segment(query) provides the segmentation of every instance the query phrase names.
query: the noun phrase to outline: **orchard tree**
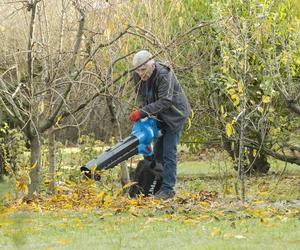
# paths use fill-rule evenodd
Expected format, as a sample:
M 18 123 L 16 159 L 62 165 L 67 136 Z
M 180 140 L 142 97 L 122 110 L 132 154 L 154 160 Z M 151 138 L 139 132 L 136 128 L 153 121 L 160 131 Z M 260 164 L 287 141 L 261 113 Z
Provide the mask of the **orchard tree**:
M 94 107 L 98 97 L 105 94 L 107 83 L 102 81 L 102 89 L 99 89 L 99 76 L 90 71 L 90 62 L 99 50 L 112 44 L 122 37 L 127 31 L 129 25 L 125 25 L 110 35 L 103 35 L 110 27 L 105 23 L 95 31 L 88 29 L 89 25 L 87 18 L 97 12 L 99 16 L 105 20 L 106 16 L 100 14 L 114 8 L 114 5 L 98 4 L 95 9 L 89 2 L 61 0 L 59 6 L 56 1 L 49 1 L 35 0 L 33 1 L 20 1 L 10 2 L 3 7 L 3 11 L 14 9 L 7 17 L 7 25 L 2 27 L 1 52 L 3 59 L 1 66 L 2 73 L 0 78 L 1 94 L 1 105 L 5 111 L 24 132 L 30 144 L 31 156 L 31 169 L 30 174 L 29 197 L 39 188 L 41 165 L 41 153 L 42 135 L 51 128 L 62 126 L 62 118 L 71 117 L 71 124 L 78 126 L 87 119 L 90 110 Z M 86 50 L 87 42 L 84 38 L 92 35 L 100 37 L 92 51 L 88 54 Z
M 267 160 L 267 155 L 292 163 L 300 165 L 299 157 L 288 153 L 290 149 L 297 150 L 297 141 L 299 130 L 299 118 L 298 114 L 299 102 L 299 38 L 299 21 L 293 13 L 294 7 L 291 1 L 258 3 L 253 1 L 242 3 L 238 1 L 229 1 L 225 3 L 214 2 L 211 6 L 213 20 L 222 18 L 223 21 L 214 26 L 205 36 L 212 43 L 208 45 L 203 44 L 201 49 L 208 52 L 204 60 L 209 61 L 208 65 L 210 73 L 208 77 L 198 78 L 200 92 L 202 97 L 209 96 L 208 100 L 209 106 L 205 105 L 205 101 L 198 107 L 203 111 L 200 117 L 196 112 L 193 124 L 211 126 L 213 130 L 209 139 L 218 138 L 235 162 L 237 168 L 243 168 L 245 172 L 256 171 L 266 173 L 270 166 Z M 197 124 L 197 118 L 201 120 Z

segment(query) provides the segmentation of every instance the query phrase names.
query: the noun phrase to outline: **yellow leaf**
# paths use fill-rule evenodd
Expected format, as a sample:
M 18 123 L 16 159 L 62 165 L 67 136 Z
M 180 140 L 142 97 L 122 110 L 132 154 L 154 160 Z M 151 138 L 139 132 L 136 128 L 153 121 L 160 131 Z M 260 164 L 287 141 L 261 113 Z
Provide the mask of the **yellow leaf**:
M 184 21 L 182 16 L 180 16 L 178 21 L 179 23 L 179 27 L 182 28 L 183 27 L 183 23 Z
M 229 69 L 227 65 L 225 64 L 220 68 L 222 68 L 222 72 L 225 74 L 228 73 Z
M 44 112 L 44 107 L 45 109 L 44 102 L 45 101 L 41 101 L 40 103 L 39 101 L 38 110 L 38 111 L 40 114 Z
M 253 149 L 253 152 L 252 153 L 254 158 L 257 154 L 257 150 L 255 149 Z
M 209 219 L 211 217 L 207 214 L 203 214 L 205 215 L 202 215 L 198 218 L 203 219 Z
M 23 194 L 28 194 L 28 187 L 26 182 L 22 179 L 19 180 L 21 181 L 17 181 L 17 185 L 15 186 L 17 186 L 17 190 L 20 192 L 25 193 Z
M 268 211 L 267 213 L 264 209 L 255 208 L 247 210 L 248 212 L 256 216 L 261 218 L 264 217 L 268 216 Z
M 95 172 L 95 171 L 97 167 L 97 165 L 95 164 L 91 167 L 91 171 L 92 173 Z
M 191 111 L 191 116 L 190 114 L 191 119 L 193 119 L 195 115 L 194 111 L 193 110 L 192 108 Z
M 59 240 L 56 242 L 61 245 L 65 245 L 70 243 L 72 241 L 68 240 L 63 239 Z
M 90 61 L 86 64 L 85 68 L 86 66 L 86 69 L 92 69 L 93 67 L 93 63 L 94 62 Z
M 244 87 L 242 82 L 240 80 L 238 83 L 238 91 L 240 95 L 242 95 L 244 91 Z
M 123 186 L 122 189 L 126 189 L 134 185 L 135 184 L 137 184 L 137 182 L 129 182 Z
M 231 137 L 234 133 L 235 135 L 235 130 L 232 124 L 233 123 L 227 123 L 226 126 L 226 133 L 228 137 Z
M 274 136 L 276 136 L 280 134 L 281 130 L 281 128 L 279 127 L 277 128 L 271 128 L 270 130 L 270 134 Z
M 259 192 L 258 191 L 257 196 L 263 197 L 266 197 L 268 194 L 268 192 Z
M 233 100 L 233 104 L 234 106 L 238 106 L 240 103 L 240 99 L 238 95 L 237 94 L 233 94 L 232 96 L 231 94 L 231 99 Z
M 262 102 L 265 103 L 270 103 L 271 99 L 271 98 L 272 97 L 268 96 L 263 95 L 262 98 Z
M 235 89 L 234 88 L 230 88 L 229 90 L 228 88 L 228 92 L 230 96 L 234 95 L 235 93 Z
M 65 203 L 63 206 L 64 209 L 71 209 L 72 207 L 72 205 L 68 203 Z
M 60 127 L 59 123 L 62 118 L 62 115 L 59 115 L 56 120 L 56 121 L 55 125 L 60 128 L 61 126 Z
M 201 201 L 200 204 L 201 206 L 206 207 L 210 206 L 210 203 L 206 201 Z
M 258 111 L 261 113 L 263 113 L 263 111 L 264 111 L 262 107 L 258 107 Z
M 63 172 L 62 171 L 59 171 L 55 173 L 57 175 L 55 176 L 59 176 L 63 175 Z
M 187 223 L 195 223 L 199 221 L 192 219 L 191 219 L 185 219 L 184 222 Z
M 101 200 L 102 202 L 102 200 L 105 195 L 105 193 L 106 192 L 102 191 L 98 194 L 97 195 L 95 199 L 95 200 L 98 204 Z
M 111 198 L 110 194 L 107 194 L 104 198 L 104 205 L 103 203 L 104 208 L 108 208 L 111 202 Z
M 222 104 L 220 107 L 220 111 L 223 116 L 224 113 L 224 106 Z
M 31 166 L 30 171 L 34 169 L 37 165 L 37 162 L 36 162 Z
M 262 200 L 258 200 L 253 202 L 255 204 L 264 204 L 264 201 Z
M 191 118 L 188 118 L 188 123 L 187 130 L 189 130 L 191 128 L 192 122 Z
M 211 231 L 211 236 L 215 237 L 220 235 L 221 234 L 221 230 L 218 228 L 213 228 L 212 233 Z

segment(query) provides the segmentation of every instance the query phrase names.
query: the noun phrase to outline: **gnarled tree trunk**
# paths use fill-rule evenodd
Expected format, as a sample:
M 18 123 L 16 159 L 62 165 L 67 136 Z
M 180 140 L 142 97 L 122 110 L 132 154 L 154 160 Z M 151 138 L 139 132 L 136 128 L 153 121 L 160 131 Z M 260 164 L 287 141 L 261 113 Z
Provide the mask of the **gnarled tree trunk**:
M 30 199 L 32 198 L 34 193 L 39 191 L 40 178 L 41 162 L 41 145 L 40 138 L 38 134 L 37 134 L 30 136 L 31 152 L 30 163 L 32 168 L 30 172 L 30 183 L 28 187 L 28 198 Z
M 266 154 L 262 152 L 256 155 L 254 153 L 254 149 L 248 148 L 249 152 L 247 152 L 249 153 L 244 155 L 244 162 L 245 164 L 244 169 L 246 174 L 256 173 L 260 174 L 264 174 L 268 172 L 270 168 L 270 163 L 268 162 Z M 223 147 L 228 153 L 232 159 L 234 163 L 234 167 L 237 171 L 238 168 L 237 165 L 238 151 L 238 147 L 237 143 L 231 141 L 225 136 L 223 136 Z
M 56 168 L 55 149 L 55 130 L 52 128 L 50 128 L 48 132 L 48 148 L 49 152 L 48 156 L 49 162 L 49 177 L 48 175 L 49 181 L 49 190 L 53 193 L 54 193 L 55 187 L 55 180 L 54 180 Z

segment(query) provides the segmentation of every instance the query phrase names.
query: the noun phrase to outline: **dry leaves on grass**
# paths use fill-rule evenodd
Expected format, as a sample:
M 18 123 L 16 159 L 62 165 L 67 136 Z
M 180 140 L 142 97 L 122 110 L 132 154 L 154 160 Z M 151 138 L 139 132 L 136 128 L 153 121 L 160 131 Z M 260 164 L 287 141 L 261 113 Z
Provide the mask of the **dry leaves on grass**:
M 235 220 L 245 218 L 258 218 L 262 224 L 268 225 L 268 218 L 276 216 L 280 219 L 291 217 L 299 216 L 299 208 L 286 206 L 282 207 L 277 207 L 260 199 L 254 200 L 250 203 L 242 204 L 237 200 L 225 200 L 216 192 L 212 192 L 204 190 L 192 193 L 186 192 L 179 192 L 174 199 L 163 201 L 150 197 L 138 197 L 131 200 L 123 189 L 118 189 L 104 188 L 92 180 L 82 180 L 76 183 L 66 179 L 64 183 L 56 188 L 56 193 L 51 195 L 45 194 L 36 196 L 33 200 L 25 202 L 11 199 L 6 201 L 5 211 L 29 210 L 40 211 L 79 210 L 98 210 L 104 214 L 109 212 L 113 214 L 122 213 L 128 213 L 135 217 L 142 216 L 166 215 L 161 217 L 167 220 L 172 219 L 176 219 L 188 223 L 195 223 L 205 220 L 215 220 L 219 221 L 224 219 Z M 211 234 L 217 235 L 216 231 Z

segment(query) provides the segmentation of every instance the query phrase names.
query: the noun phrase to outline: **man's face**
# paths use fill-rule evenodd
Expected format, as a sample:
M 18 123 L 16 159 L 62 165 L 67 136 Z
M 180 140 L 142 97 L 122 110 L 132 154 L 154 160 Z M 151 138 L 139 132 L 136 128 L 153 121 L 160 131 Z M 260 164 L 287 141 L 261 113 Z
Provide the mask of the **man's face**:
M 142 81 L 144 81 L 148 80 L 151 76 L 154 70 L 155 66 L 153 63 L 148 63 L 143 65 L 137 69 L 136 70 L 136 71 L 140 77 Z

